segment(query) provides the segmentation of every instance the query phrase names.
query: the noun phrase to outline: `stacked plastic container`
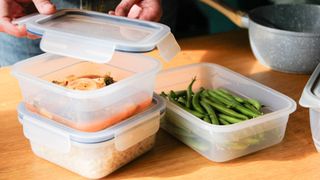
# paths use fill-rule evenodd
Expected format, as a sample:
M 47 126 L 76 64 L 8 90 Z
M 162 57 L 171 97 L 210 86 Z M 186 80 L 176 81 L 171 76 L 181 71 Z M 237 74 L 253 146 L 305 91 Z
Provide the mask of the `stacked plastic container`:
M 258 99 L 265 107 L 263 109 L 264 115 L 238 123 L 230 125 L 216 125 L 210 124 L 194 116 L 167 100 L 167 106 L 166 117 L 161 123 L 161 127 L 193 149 L 205 157 L 216 162 L 224 162 L 271 146 L 281 142 L 284 136 L 289 114 L 296 110 L 296 103 L 290 98 L 278 92 L 236 73 L 218 65 L 212 64 L 201 63 L 186 66 L 164 71 L 157 77 L 156 90 L 157 93 L 181 90 L 186 89 L 192 78 L 197 77 L 197 81 L 193 85 L 195 92 L 201 87 L 208 88 L 224 88 L 242 97 Z
M 155 96 L 153 100 L 153 104 L 146 110 L 121 122 L 109 128 L 95 132 L 88 133 L 79 131 L 47 118 L 44 118 L 35 113 L 28 111 L 23 103 L 18 106 L 19 120 L 23 126 L 24 133 L 25 137 L 29 139 L 31 146 L 33 152 L 38 156 L 76 173 L 85 177 L 93 179 L 104 177 L 152 148 L 155 143 L 155 137 L 160 125 L 160 117 L 164 114 L 165 105 L 161 97 Z
M 320 152 L 320 88 L 319 84 L 320 72 L 320 66 L 319 64 L 312 74 L 303 91 L 302 95 L 300 99 L 299 104 L 304 107 L 309 108 L 310 124 L 313 142 L 318 152 Z
M 26 25 L 29 32 L 42 36 L 40 48 L 47 53 L 25 60 L 14 65 L 12 71 L 13 75 L 18 79 L 24 101 L 18 106 L 19 119 L 23 126 L 24 135 L 29 139 L 33 152 L 38 156 L 88 178 L 100 178 L 107 175 L 152 148 L 155 142 L 155 137 L 160 125 L 160 117 L 164 110 L 164 103 L 162 99 L 153 94 L 156 76 L 161 68 L 160 62 L 152 58 L 136 53 L 148 51 L 157 48 L 164 59 L 171 59 L 180 49 L 168 27 L 161 24 L 113 16 L 94 12 L 69 9 L 71 10 L 62 10 L 53 15 L 37 15 L 17 20 L 16 23 Z M 100 89 L 88 90 L 79 90 L 69 89 L 54 83 L 71 75 L 77 77 L 94 75 L 102 78 L 105 74 L 109 74 L 116 82 Z

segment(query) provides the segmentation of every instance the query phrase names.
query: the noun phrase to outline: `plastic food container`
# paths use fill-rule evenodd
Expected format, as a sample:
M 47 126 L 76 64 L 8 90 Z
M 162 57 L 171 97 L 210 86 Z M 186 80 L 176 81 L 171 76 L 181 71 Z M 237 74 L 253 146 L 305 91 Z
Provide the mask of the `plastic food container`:
M 156 133 L 159 129 L 160 119 L 164 112 L 165 104 L 161 97 L 155 96 L 153 100 L 153 104 L 150 108 L 116 125 L 98 132 L 88 133 L 76 130 L 28 111 L 22 103 L 18 108 L 19 120 L 23 126 L 23 130 L 25 137 L 29 139 L 32 150 L 36 155 L 51 162 L 67 169 L 85 177 L 94 179 L 104 177 L 152 148 L 154 145 Z
M 107 64 L 99 64 L 61 56 L 46 54 L 31 58 L 14 65 L 13 69 L 13 73 L 19 82 L 23 97 L 23 101 L 29 110 L 40 114 L 46 117 L 67 125 L 78 130 L 91 132 L 100 130 L 123 120 L 147 107 L 151 102 L 156 74 L 160 70 L 161 66 L 157 60 L 137 55 L 122 53 L 115 53 L 112 60 Z M 88 75 L 92 74 L 103 75 L 108 72 L 114 77 L 117 82 L 100 89 L 87 91 L 71 90 L 50 82 L 53 80 L 57 80 L 72 74 L 78 76 Z
M 162 91 L 167 92 L 171 90 L 180 90 L 185 89 L 196 75 L 197 79 L 193 86 L 195 91 L 201 87 L 210 88 L 223 88 L 240 96 L 254 98 L 260 101 L 265 107 L 262 109 L 265 115 L 239 123 L 225 126 L 219 125 L 215 125 L 207 123 L 190 114 L 167 100 L 167 108 L 165 118 L 161 123 L 161 127 L 190 147 L 208 159 L 217 162 L 224 162 L 271 146 L 281 142 L 284 136 L 289 114 L 296 110 L 296 103 L 288 97 L 278 92 L 225 68 L 215 64 L 200 63 L 167 70 L 160 73 L 157 78 L 156 92 L 161 93 Z
M 319 64 L 308 81 L 303 91 L 302 95 L 300 99 L 299 104 L 304 107 L 309 108 L 310 122 L 312 136 L 314 144 L 318 152 L 320 152 L 320 88 L 319 84 L 320 66 Z
M 167 26 L 156 23 L 113 16 L 105 14 L 79 10 L 62 10 L 53 15 L 36 15 L 15 21 L 19 24 L 26 24 L 28 31 L 42 36 L 40 48 L 49 53 L 31 58 L 14 65 L 12 72 L 19 82 L 23 97 L 23 101 L 29 110 L 79 130 L 89 132 L 98 131 L 117 123 L 143 110 L 151 103 L 156 75 L 161 68 L 161 63 L 153 58 L 133 53 L 149 51 L 157 47 L 162 57 L 166 59 L 172 58 L 180 49 Z M 61 80 L 70 75 L 80 76 L 105 75 L 108 72 L 116 81 L 115 83 L 97 90 L 84 91 L 68 89 L 53 83 L 52 80 Z

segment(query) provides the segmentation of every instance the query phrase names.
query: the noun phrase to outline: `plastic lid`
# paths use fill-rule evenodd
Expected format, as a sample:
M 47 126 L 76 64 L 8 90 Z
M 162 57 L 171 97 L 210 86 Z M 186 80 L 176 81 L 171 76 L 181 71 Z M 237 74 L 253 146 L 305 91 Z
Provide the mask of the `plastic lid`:
M 122 151 L 132 146 L 157 132 L 159 127 L 160 116 L 164 114 L 165 106 L 164 100 L 159 95 L 154 95 L 153 104 L 150 108 L 119 123 L 109 128 L 96 132 L 82 132 L 69 127 L 52 120 L 43 117 L 37 114 L 29 112 L 25 107 L 23 103 L 20 103 L 18 107 L 18 112 L 19 120 L 23 126 L 24 135 L 29 139 L 43 145 L 61 152 L 69 152 L 71 141 L 86 144 L 93 144 L 115 139 L 115 145 L 118 150 Z M 157 120 L 153 120 L 153 118 L 157 118 Z
M 13 23 L 20 24 L 25 24 L 28 31 L 34 34 L 42 36 L 40 47 L 45 52 L 82 59 L 98 63 L 107 63 L 111 58 L 115 50 L 129 52 L 143 52 L 150 51 L 157 47 L 161 56 L 166 60 L 171 59 L 181 50 L 170 30 L 170 28 L 165 25 L 157 23 L 121 17 L 96 12 L 73 9 L 58 10 L 54 15 L 43 15 L 35 14 L 18 19 Z
M 317 68 L 316 68 L 311 76 L 308 81 L 304 89 L 301 97 L 299 101 L 299 104 L 304 107 L 313 108 L 320 108 L 320 64 L 318 64 Z

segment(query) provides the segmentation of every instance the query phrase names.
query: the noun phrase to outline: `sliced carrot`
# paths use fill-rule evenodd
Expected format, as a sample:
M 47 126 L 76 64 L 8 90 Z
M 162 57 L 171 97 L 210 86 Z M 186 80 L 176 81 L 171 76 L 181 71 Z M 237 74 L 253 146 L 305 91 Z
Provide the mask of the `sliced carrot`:
M 148 98 L 147 100 L 143 101 L 137 105 L 134 103 L 128 103 L 123 107 L 122 111 L 119 112 L 106 119 L 96 120 L 91 121 L 86 123 L 77 123 L 69 120 L 57 115 L 50 113 L 46 110 L 42 108 L 43 109 L 38 109 L 32 105 L 27 103 L 25 103 L 28 110 L 40 114 L 40 115 L 66 125 L 70 127 L 81 131 L 90 132 L 95 132 L 104 129 L 113 125 L 132 116 L 133 115 L 138 113 L 146 109 L 151 104 L 152 100 L 152 98 Z
M 24 102 L 25 106 L 29 111 L 37 113 L 38 112 L 37 108 L 36 108 L 31 104 L 25 102 L 25 104 Z
M 150 106 L 152 102 L 152 98 L 150 98 L 144 101 L 139 104 L 135 113 L 138 113 L 143 111 L 148 107 Z
M 124 120 L 133 115 L 137 108 L 137 106 L 133 104 L 127 104 L 124 109 L 124 110 L 116 114 L 109 118 L 103 120 L 93 121 L 89 123 L 83 124 L 74 124 L 70 126 L 72 127 L 79 130 L 89 132 L 93 132 L 101 130 L 111 126 L 123 120 Z

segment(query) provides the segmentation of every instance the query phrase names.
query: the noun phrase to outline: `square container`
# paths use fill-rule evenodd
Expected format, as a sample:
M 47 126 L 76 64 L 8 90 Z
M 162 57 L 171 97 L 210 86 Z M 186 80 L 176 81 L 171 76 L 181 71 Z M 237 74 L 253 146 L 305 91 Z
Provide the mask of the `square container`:
M 46 54 L 34 57 L 15 64 L 12 71 L 13 75 L 18 79 L 24 102 L 29 110 L 40 114 L 50 119 L 52 119 L 76 129 L 89 132 L 98 131 L 117 123 L 142 110 L 147 107 L 151 103 L 156 75 L 161 68 L 161 64 L 156 60 L 140 55 L 116 52 L 113 56 L 112 60 L 107 64 L 99 64 L 61 56 Z M 58 80 L 72 74 L 78 76 L 93 75 L 103 75 L 108 72 L 117 82 L 97 90 L 84 91 L 68 89 L 59 85 L 52 83 L 51 80 Z
M 299 104 L 304 107 L 309 108 L 310 124 L 313 141 L 316 148 L 319 153 L 320 151 L 320 86 L 319 82 L 320 74 L 320 65 L 318 65 L 308 81 L 304 89 L 301 97 L 299 101 Z
M 211 88 L 223 88 L 228 90 L 233 93 L 246 98 L 250 97 L 258 100 L 265 106 L 262 110 L 265 114 L 256 118 L 244 121 L 243 122 L 229 125 L 216 125 L 210 124 L 192 115 L 169 101 L 166 102 L 167 106 L 166 114 L 164 119 L 161 123 L 161 127 L 190 147 L 208 159 L 217 162 L 224 162 L 271 146 L 281 142 L 284 136 L 289 114 L 296 110 L 296 103 L 288 97 L 278 92 L 225 68 L 215 64 L 200 63 L 167 70 L 160 73 L 157 78 L 156 89 L 157 93 L 186 89 L 193 77 L 197 78 L 193 86 L 194 90 L 198 90 L 200 87 Z
M 162 57 L 170 60 L 180 49 L 172 34 L 167 26 L 157 23 L 131 19 L 83 10 L 65 9 L 51 15 L 33 15 L 16 20 L 16 24 L 25 24 L 29 32 L 42 36 L 40 47 L 43 51 L 50 53 L 30 58 L 14 65 L 12 72 L 19 82 L 23 97 L 23 101 L 29 110 L 79 130 L 89 132 L 98 131 L 117 123 L 141 111 L 151 103 L 154 86 L 155 77 L 161 68 L 161 63 L 155 59 L 134 53 L 149 51 L 157 47 Z M 55 80 L 59 81 L 70 75 L 81 76 L 97 75 L 102 76 L 107 73 L 114 78 L 116 82 L 100 89 L 87 91 L 71 90 L 50 82 Z
M 146 110 L 116 125 L 101 131 L 89 133 L 76 130 L 28 111 L 22 103 L 18 107 L 19 120 L 23 126 L 23 130 L 25 137 L 29 139 L 32 150 L 36 155 L 53 163 L 85 177 L 94 179 L 104 177 L 149 150 L 154 146 L 156 133 L 160 125 L 160 117 L 164 114 L 165 104 L 161 97 L 155 96 L 153 100 L 153 105 Z

